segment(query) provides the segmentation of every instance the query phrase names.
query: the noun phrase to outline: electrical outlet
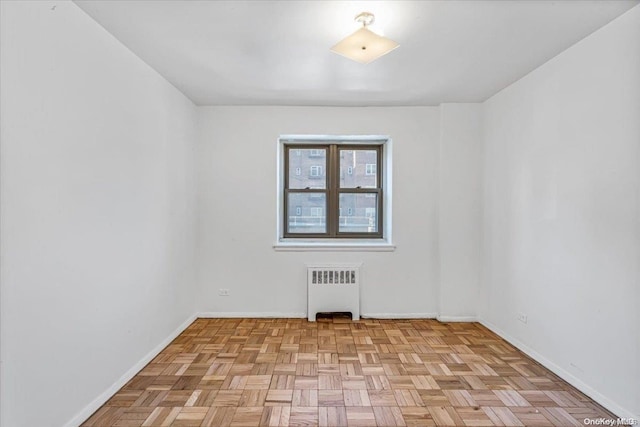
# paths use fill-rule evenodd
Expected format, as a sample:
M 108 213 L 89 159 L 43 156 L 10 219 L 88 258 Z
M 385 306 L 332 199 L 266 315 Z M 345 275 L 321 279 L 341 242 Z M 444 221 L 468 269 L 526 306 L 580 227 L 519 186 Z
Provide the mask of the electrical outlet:
M 219 289 L 219 296 L 228 296 L 230 295 L 229 290 L 230 289 Z
M 523 313 L 518 313 L 517 316 L 518 320 L 526 324 L 527 322 L 527 315 Z

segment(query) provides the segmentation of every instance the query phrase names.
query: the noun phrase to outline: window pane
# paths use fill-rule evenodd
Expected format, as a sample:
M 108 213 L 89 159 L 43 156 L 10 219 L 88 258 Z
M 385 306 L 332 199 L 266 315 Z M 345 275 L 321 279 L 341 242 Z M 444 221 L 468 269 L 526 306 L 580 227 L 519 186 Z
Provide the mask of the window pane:
M 377 169 L 378 161 L 377 156 L 378 150 L 340 150 L 340 188 L 377 188 Z
M 307 188 L 314 189 L 326 189 L 326 166 L 327 150 L 323 148 L 303 149 L 293 148 L 288 150 L 289 155 L 288 162 L 288 180 L 290 189 L 303 189 Z
M 288 233 L 326 233 L 326 195 L 323 193 L 307 193 L 289 193 L 288 198 Z
M 339 231 L 342 232 L 374 233 L 378 231 L 377 226 L 378 206 L 376 193 L 370 193 L 366 194 L 360 193 L 341 193 L 339 199 L 339 206 L 341 214 L 339 218 Z

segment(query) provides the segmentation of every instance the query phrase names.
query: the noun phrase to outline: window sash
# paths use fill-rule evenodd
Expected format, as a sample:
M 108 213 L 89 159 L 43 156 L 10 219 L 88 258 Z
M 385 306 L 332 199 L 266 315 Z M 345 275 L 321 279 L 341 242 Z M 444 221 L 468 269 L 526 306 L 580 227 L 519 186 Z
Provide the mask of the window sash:
M 382 178 L 383 150 L 381 145 L 342 145 L 330 144 L 286 144 L 284 152 L 284 182 L 283 201 L 284 205 L 283 226 L 283 237 L 288 238 L 364 238 L 383 239 L 383 228 L 383 183 Z M 377 194 L 377 211 L 376 232 L 339 232 L 339 225 L 340 211 L 339 206 L 340 194 Z M 289 177 L 290 173 L 289 158 L 291 150 L 300 150 L 303 149 L 327 149 L 324 178 L 326 183 L 326 189 L 309 188 L 295 189 L 289 189 Z M 289 193 L 316 193 L 325 195 L 326 204 L 324 213 L 326 217 L 326 233 L 290 233 L 289 228 L 289 217 L 295 211 L 295 207 L 288 206 Z M 377 187 L 373 188 L 340 188 L 340 152 L 347 150 L 376 150 L 376 166 L 375 171 Z

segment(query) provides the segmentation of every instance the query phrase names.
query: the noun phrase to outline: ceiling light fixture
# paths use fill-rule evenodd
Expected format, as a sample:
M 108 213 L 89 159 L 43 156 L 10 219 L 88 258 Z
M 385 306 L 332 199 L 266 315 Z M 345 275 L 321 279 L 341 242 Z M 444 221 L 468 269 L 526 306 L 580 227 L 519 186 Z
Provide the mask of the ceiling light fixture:
M 367 64 L 373 61 L 399 47 L 397 42 L 381 36 L 366 28 L 373 23 L 375 18 L 373 14 L 368 12 L 362 12 L 355 17 L 355 21 L 362 24 L 362 27 L 332 47 L 331 51 L 363 64 Z

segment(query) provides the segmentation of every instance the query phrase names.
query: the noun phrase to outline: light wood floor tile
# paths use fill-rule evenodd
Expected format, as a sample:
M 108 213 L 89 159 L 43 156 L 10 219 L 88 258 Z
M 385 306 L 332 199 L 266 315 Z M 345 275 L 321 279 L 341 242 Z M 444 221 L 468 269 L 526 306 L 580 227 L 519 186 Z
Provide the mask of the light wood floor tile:
M 289 426 L 291 407 L 289 406 L 274 406 L 272 407 L 265 407 L 263 412 L 261 421 L 260 422 L 260 426 L 278 427 L 281 426 Z
M 289 421 L 289 425 L 293 427 L 304 426 L 317 426 L 318 422 L 318 407 L 292 407 Z
M 398 406 L 396 399 L 392 390 L 369 390 L 368 392 L 370 401 L 372 406 L 380 407 L 385 406 Z
M 477 407 L 456 407 L 455 409 L 457 413 L 464 422 L 465 426 L 475 427 L 490 426 L 494 425 L 491 419 L 487 415 L 481 408 L 476 406 Z
M 232 427 L 248 427 L 259 426 L 264 408 L 262 407 L 238 407 L 233 417 L 231 424 Z
M 262 390 L 248 389 L 244 390 L 238 403 L 238 406 L 251 407 L 265 406 L 266 397 L 267 397 L 268 390 Z
M 344 406 L 371 406 L 371 403 L 368 392 L 367 390 L 343 390 Z
M 291 406 L 294 390 L 268 390 L 265 401 L 265 405 L 270 406 Z
M 460 417 L 453 407 L 433 406 L 429 406 L 428 409 L 436 425 L 441 426 L 459 426 L 464 425 L 464 421 Z
M 175 408 L 157 407 L 142 424 L 142 426 L 170 426 L 179 414 L 181 410 L 179 407 Z M 105 425 L 110 425 L 108 424 L 102 424 Z
M 503 405 L 511 407 L 514 406 L 531 406 L 529 402 L 524 398 L 515 390 L 497 390 L 493 392 L 498 396 L 498 398 L 505 404 Z
M 194 426 L 196 427 L 200 426 L 205 417 L 207 413 L 209 408 L 201 407 L 183 407 L 172 424 L 172 426 L 190 427 Z
M 394 396 L 397 403 L 400 407 L 408 406 L 412 407 L 419 406 L 425 406 L 417 390 L 394 390 Z
M 516 408 L 510 408 L 511 412 L 526 426 L 547 427 L 552 427 L 553 423 L 542 414 L 537 408 L 531 407 L 520 407 Z M 587 417 L 583 417 L 583 419 Z
M 342 390 L 318 390 L 318 406 L 324 407 L 344 406 L 344 399 Z
M 380 407 L 374 406 L 373 409 L 377 425 L 378 427 L 387 426 L 406 426 L 402 413 L 399 407 L 391 406 L 384 407 Z
M 236 407 L 218 407 L 214 406 L 210 407 L 201 424 L 201 426 L 212 427 L 221 426 L 219 427 L 229 426 L 232 421 L 236 411 Z M 156 424 L 148 424 L 151 426 Z
M 347 426 L 347 420 L 346 411 L 345 407 L 339 406 L 341 407 L 320 407 L 318 410 L 318 425 L 321 426 L 332 427 Z
M 372 407 L 346 407 L 347 417 L 347 422 L 349 427 L 370 427 L 376 425 L 376 421 L 374 413 Z
M 421 427 L 436 426 L 435 422 L 432 417 L 427 407 L 422 406 L 408 406 L 400 408 L 404 421 L 408 427 Z
M 220 390 L 216 395 L 212 404 L 214 406 L 226 406 L 237 407 L 239 404 L 241 397 L 242 399 L 243 390 Z
M 494 425 L 501 426 L 523 426 L 519 419 L 506 407 L 484 407 L 483 410 L 492 421 Z
M 318 407 L 318 390 L 294 390 L 293 393 L 292 406 L 301 407 Z
M 342 381 L 340 375 L 324 375 L 322 374 L 318 376 L 318 389 L 323 390 L 342 390 Z

